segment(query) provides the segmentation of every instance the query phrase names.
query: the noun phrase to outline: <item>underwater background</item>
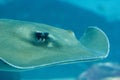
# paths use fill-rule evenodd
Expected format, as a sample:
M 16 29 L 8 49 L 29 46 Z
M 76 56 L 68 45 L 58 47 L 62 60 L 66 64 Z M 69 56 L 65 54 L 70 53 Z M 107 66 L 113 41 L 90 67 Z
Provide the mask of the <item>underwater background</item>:
M 109 56 L 105 59 L 96 61 L 80 62 L 81 63 L 68 64 L 56 66 L 57 65 L 42 68 L 24 72 L 18 73 L 15 74 L 17 75 L 8 75 L 4 72 L 0 72 L 0 80 L 19 80 L 19 76 L 22 80 L 120 80 L 120 30 L 120 5 L 120 0 L 0 0 L 0 18 L 15 19 L 35 22 L 47 24 L 61 28 L 74 31 L 78 39 L 82 36 L 82 34 L 88 26 L 97 26 L 103 30 L 107 35 L 109 39 L 110 43 L 110 52 Z M 12 77 L 15 76 L 14 78 Z

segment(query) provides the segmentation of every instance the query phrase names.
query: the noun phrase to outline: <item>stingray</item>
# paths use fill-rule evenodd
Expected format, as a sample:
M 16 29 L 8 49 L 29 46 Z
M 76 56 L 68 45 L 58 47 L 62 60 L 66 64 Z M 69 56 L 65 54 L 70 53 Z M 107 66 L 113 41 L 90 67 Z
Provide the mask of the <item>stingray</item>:
M 89 27 L 88 28 L 80 39 L 77 39 L 75 36 L 74 32 L 67 30 L 62 29 L 48 25 L 40 23 L 31 22 L 23 21 L 8 19 L 0 19 L 0 70 L 3 71 L 18 71 L 27 70 L 50 65 L 59 64 L 69 63 L 82 61 L 86 61 L 93 60 L 102 59 L 107 57 L 109 52 L 109 43 L 108 39 L 106 35 L 102 30 L 98 28 L 93 26 Z

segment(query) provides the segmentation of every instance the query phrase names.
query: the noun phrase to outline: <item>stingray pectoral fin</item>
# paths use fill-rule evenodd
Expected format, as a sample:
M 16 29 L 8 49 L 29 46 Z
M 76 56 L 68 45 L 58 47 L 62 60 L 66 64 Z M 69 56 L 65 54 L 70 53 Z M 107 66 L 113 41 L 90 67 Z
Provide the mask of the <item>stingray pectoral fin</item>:
M 105 33 L 100 29 L 96 27 L 89 27 L 80 39 L 80 45 L 75 48 L 75 50 L 70 51 L 75 53 L 74 54 L 73 56 L 72 54 L 72 58 L 74 59 L 66 61 L 65 61 L 58 65 L 61 65 L 73 63 L 79 63 L 81 61 L 86 61 L 97 60 L 102 59 L 107 57 L 109 53 L 109 47 L 110 49 L 109 41 Z
M 95 53 L 93 57 L 94 59 L 94 57 L 97 58 L 104 58 L 108 56 L 109 50 L 109 41 L 105 33 L 100 29 L 96 27 L 89 27 L 83 35 L 80 40 L 81 44 L 89 50 L 95 52 Z

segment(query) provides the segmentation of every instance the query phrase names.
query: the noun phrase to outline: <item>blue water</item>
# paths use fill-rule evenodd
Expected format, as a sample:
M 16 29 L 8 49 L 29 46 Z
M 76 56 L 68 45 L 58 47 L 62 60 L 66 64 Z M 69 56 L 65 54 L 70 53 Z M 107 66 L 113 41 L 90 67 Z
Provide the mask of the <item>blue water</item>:
M 75 64 L 62 65 L 58 66 L 52 66 L 43 68 L 21 73 L 21 78 L 25 79 L 26 80 L 38 79 L 39 80 L 49 80 L 56 79 L 56 78 L 60 80 L 70 80 L 71 77 L 73 79 L 71 80 L 76 80 L 79 75 L 86 70 L 91 66 L 96 63 L 102 62 L 109 62 L 116 63 L 120 64 L 120 29 L 119 31 L 120 25 L 120 20 L 108 21 L 106 20 L 104 16 L 95 13 L 95 12 L 73 5 L 69 3 L 64 2 L 57 0 L 0 0 L 0 18 L 5 18 L 23 20 L 37 22 L 43 23 L 55 26 L 66 29 L 73 30 L 75 33 L 78 39 L 79 39 L 82 34 L 88 26 L 97 26 L 100 28 L 107 34 L 110 41 L 110 46 L 111 46 L 109 55 L 106 59 L 97 61 L 89 62 L 83 62 Z M 9 80 L 9 76 L 8 79 L 0 75 L 0 80 Z M 3 72 L 0 73 L 1 75 Z M 119 5 L 118 7 L 120 7 Z M 65 79 L 66 78 L 68 79 Z

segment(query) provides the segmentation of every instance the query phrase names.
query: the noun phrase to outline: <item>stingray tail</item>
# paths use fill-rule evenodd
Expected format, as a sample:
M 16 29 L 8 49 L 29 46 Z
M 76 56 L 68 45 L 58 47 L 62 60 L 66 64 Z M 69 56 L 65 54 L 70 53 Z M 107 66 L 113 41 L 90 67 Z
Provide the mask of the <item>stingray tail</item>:
M 109 46 L 109 41 L 105 33 L 100 29 L 96 27 L 89 27 L 83 35 L 80 40 L 81 44 L 88 49 L 94 51 L 98 53 L 100 53 L 101 58 L 104 58 L 108 56 L 110 45 Z

